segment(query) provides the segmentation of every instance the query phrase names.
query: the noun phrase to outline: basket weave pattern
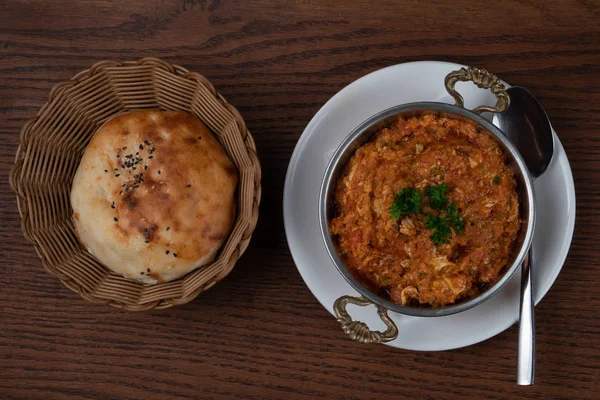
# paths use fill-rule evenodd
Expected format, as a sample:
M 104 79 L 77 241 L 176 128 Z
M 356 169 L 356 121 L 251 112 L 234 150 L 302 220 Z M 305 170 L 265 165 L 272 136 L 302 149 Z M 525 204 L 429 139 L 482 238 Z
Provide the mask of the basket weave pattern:
M 227 275 L 247 247 L 256 224 L 261 193 L 261 172 L 254 142 L 239 112 L 225 100 L 203 76 L 156 58 L 145 58 L 136 62 L 102 61 L 53 88 L 46 103 L 34 119 L 25 124 L 22 130 L 14 167 L 11 172 L 10 183 L 17 196 L 18 209 L 22 219 L 22 228 L 26 239 L 32 242 L 47 271 L 58 278 L 68 287 L 90 302 L 103 303 L 133 311 L 165 308 L 189 302 Z M 240 176 L 237 194 L 237 218 L 230 235 L 213 262 L 192 272 L 175 281 L 151 286 L 128 280 L 103 266 L 78 242 L 71 219 L 70 193 L 72 181 L 86 146 L 98 128 L 116 114 L 141 109 L 154 109 L 184 111 L 195 115 L 208 126 L 238 169 Z

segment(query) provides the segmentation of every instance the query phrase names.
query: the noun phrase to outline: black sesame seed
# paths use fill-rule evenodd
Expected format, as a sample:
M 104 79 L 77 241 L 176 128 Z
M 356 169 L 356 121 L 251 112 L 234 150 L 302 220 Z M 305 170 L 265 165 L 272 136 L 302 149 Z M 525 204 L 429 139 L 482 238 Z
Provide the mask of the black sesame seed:
M 124 194 L 123 193 L 123 191 L 120 191 L 120 195 Z
M 128 148 L 125 146 L 121 148 L 124 150 L 125 150 Z
M 166 229 L 167 231 L 170 230 L 170 227 L 167 227 Z
M 139 147 L 140 150 L 143 150 L 143 144 L 140 144 Z
M 152 159 L 154 157 L 150 155 L 150 156 L 147 157 L 150 159 Z
M 115 174 L 115 177 L 119 177 L 121 175 L 119 174 Z
M 120 155 L 115 156 L 118 158 L 120 158 Z
M 165 254 L 166 253 L 167 256 L 170 252 L 169 250 L 166 250 Z
M 146 273 L 143 271 L 139 274 L 144 275 Z
M 147 240 L 145 240 L 145 243 L 149 243 L 149 241 Z
M 159 169 L 157 172 L 160 176 L 161 172 Z
M 139 155 L 139 152 L 136 152 L 135 154 L 136 156 Z
M 144 170 L 147 170 L 148 167 L 146 166 L 148 165 L 144 166 Z
M 189 188 L 193 185 L 189 184 L 188 183 L 187 188 Z
M 107 173 L 109 171 L 105 169 L 104 172 Z
M 144 231 L 145 233 L 149 231 L 148 230 L 147 228 L 144 228 Z
M 144 142 L 146 145 L 150 145 L 150 142 L 146 140 L 144 140 Z
M 198 140 L 201 140 L 203 138 L 200 136 L 199 135 Z
M 115 217 L 113 218 L 116 223 L 118 220 L 118 219 L 119 218 Z
M 114 168 L 115 171 L 118 171 L 118 168 Z
M 177 257 L 177 253 L 173 253 L 173 256 L 176 257 Z
M 150 272 L 151 271 L 150 268 L 147 268 L 147 272 Z

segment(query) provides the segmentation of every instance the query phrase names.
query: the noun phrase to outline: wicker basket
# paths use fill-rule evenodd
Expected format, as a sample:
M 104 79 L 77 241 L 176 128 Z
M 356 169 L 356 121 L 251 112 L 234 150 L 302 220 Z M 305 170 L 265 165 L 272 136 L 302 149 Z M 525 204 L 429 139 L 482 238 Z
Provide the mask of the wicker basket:
M 14 167 L 11 172 L 10 183 L 16 194 L 25 237 L 33 243 L 47 270 L 88 301 L 103 303 L 133 311 L 165 308 L 189 302 L 227 275 L 247 247 L 256 224 L 261 193 L 260 178 L 261 172 L 254 142 L 237 110 L 226 101 L 203 76 L 155 58 L 145 58 L 136 62 L 102 61 L 53 88 L 46 103 L 34 119 L 25 124 L 22 130 Z M 153 109 L 185 111 L 194 114 L 208 126 L 222 145 L 240 172 L 240 179 L 237 193 L 238 213 L 232 232 L 220 251 L 215 261 L 174 281 L 152 286 L 134 282 L 114 273 L 95 259 L 77 240 L 71 220 L 70 192 L 73 178 L 86 146 L 100 125 L 116 114 L 139 109 Z

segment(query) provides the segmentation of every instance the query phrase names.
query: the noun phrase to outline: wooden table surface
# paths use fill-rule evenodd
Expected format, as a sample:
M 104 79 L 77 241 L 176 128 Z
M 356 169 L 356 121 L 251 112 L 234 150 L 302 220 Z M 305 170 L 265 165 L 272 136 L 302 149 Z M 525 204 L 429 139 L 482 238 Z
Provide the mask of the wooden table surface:
M 600 188 L 600 3 L 594 0 L 564 1 L 493 1 L 296 0 L 60 1 L 5 1 L 0 2 L 0 302 L 0 397 L 12 399 L 40 398 L 155 399 L 178 398 L 303 399 L 326 398 L 352 399 L 419 398 L 600 398 L 600 213 L 596 205 Z M 282 192 L 287 165 L 297 140 L 310 119 L 327 100 L 347 84 L 368 73 L 389 65 L 416 60 L 443 60 L 485 67 L 513 84 L 526 86 L 542 100 L 570 159 L 576 185 L 578 210 L 574 239 L 566 264 L 551 290 L 537 309 L 537 380 L 533 388 L 515 385 L 517 337 L 516 326 L 482 343 L 448 352 L 417 352 L 353 343 L 343 334 L 334 318 L 317 302 L 298 274 L 285 241 L 282 214 Z M 89 304 L 45 272 L 31 245 L 22 238 L 16 202 L 7 180 L 18 144 L 20 128 L 43 106 L 53 85 L 103 59 L 134 60 L 147 56 L 159 57 L 206 75 L 223 95 L 241 111 L 256 141 L 263 171 L 263 197 L 260 220 L 250 247 L 231 275 L 188 305 L 161 311 L 130 313 L 106 306 Z

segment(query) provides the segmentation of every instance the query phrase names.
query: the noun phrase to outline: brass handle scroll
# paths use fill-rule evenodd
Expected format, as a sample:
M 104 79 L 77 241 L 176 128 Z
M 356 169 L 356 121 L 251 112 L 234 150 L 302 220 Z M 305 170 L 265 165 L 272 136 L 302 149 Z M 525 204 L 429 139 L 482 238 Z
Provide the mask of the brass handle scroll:
M 351 317 L 346 310 L 347 305 L 351 303 L 362 307 L 374 304 L 362 296 L 357 297 L 349 296 L 342 296 L 336 300 L 333 307 L 337 320 L 341 325 L 344 332 L 353 340 L 363 343 L 382 343 L 394 340 L 398 334 L 398 328 L 388 315 L 386 309 L 376 304 L 378 314 L 385 324 L 387 328 L 384 332 L 370 330 L 366 324 L 360 321 L 353 321 Z
M 464 101 L 462 97 L 455 88 L 456 81 L 471 81 L 480 88 L 485 89 L 490 89 L 497 99 L 497 103 L 494 107 L 486 106 L 479 106 L 471 110 L 478 114 L 482 112 L 489 112 L 498 113 L 503 111 L 509 107 L 510 103 L 510 99 L 504 85 L 500 82 L 499 78 L 495 75 L 482 68 L 472 67 L 467 67 L 450 73 L 446 76 L 445 81 L 446 90 L 454 98 L 456 106 L 464 108 Z

